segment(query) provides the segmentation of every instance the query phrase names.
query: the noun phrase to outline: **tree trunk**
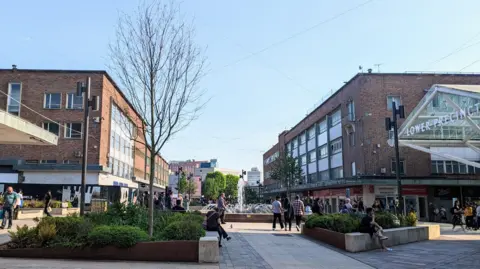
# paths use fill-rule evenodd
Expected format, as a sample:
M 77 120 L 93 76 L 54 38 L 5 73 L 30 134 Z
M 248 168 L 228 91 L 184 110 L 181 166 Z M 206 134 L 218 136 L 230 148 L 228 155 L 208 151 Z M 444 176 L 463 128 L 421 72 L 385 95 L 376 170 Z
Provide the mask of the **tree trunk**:
M 153 190 L 153 186 L 155 174 L 155 156 L 152 152 L 150 158 L 151 165 L 150 163 L 150 176 L 149 183 L 150 181 L 149 190 L 149 197 L 148 204 L 149 202 L 148 215 L 148 232 L 150 237 L 154 236 L 153 235 L 153 217 L 154 211 Z

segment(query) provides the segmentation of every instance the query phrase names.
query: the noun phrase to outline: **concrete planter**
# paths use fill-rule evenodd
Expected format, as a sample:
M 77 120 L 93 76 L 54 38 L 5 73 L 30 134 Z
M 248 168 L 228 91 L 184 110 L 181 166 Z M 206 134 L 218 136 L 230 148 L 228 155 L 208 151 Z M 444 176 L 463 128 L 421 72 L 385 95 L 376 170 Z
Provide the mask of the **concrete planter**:
M 39 218 L 43 217 L 43 213 L 44 209 L 42 207 L 41 209 L 37 208 L 21 208 L 18 212 L 17 220 L 18 219 L 19 220 L 28 219 Z
M 228 222 L 239 222 L 260 223 L 272 223 L 273 219 L 273 214 L 258 214 L 254 213 L 250 214 L 244 213 L 228 213 L 226 214 L 225 215 L 225 221 Z M 201 215 L 205 216 L 207 212 L 201 214 Z
M 0 250 L 0 257 L 12 257 L 38 259 L 42 258 L 51 259 L 68 259 L 91 260 L 113 260 L 136 261 L 176 262 L 198 262 L 199 256 L 198 252 L 199 248 L 199 241 L 166 241 L 164 242 L 145 242 L 139 243 L 132 247 L 127 249 L 118 248 L 110 246 L 102 248 L 85 248 L 81 249 L 57 248 L 48 248 L 20 249 L 6 249 Z
M 57 215 L 66 216 L 70 214 L 77 213 L 77 215 L 80 211 L 80 209 L 78 208 L 52 208 L 52 211 L 50 213 L 53 215 Z
M 359 233 L 352 233 L 344 234 L 320 228 L 313 228 L 311 229 L 302 227 L 302 234 L 313 239 L 318 240 L 343 250 L 354 253 L 372 250 L 380 248 L 380 246 L 377 240 L 373 238 L 371 238 L 369 234 Z M 434 239 L 440 236 L 440 225 L 427 225 L 429 226 L 407 227 L 397 228 L 384 230 L 384 235 L 389 238 L 385 242 L 385 246 L 393 246 L 410 243 Z

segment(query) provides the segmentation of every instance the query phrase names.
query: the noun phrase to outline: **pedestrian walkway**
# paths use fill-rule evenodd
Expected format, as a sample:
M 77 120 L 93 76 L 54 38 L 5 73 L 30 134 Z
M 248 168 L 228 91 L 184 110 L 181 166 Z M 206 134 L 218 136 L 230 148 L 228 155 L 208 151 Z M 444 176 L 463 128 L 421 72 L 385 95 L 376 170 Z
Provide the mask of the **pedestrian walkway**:
M 245 268 L 265 269 L 288 268 L 303 269 L 303 268 L 336 269 L 352 268 L 359 269 L 371 269 L 373 267 L 326 247 L 304 238 L 298 232 L 272 231 L 270 224 L 250 223 L 235 223 L 226 225 L 227 231 L 232 237 L 232 240 L 223 244 L 224 246 L 221 250 L 221 254 L 220 269 L 231 269 Z
M 9 231 L 16 231 L 17 227 L 18 226 L 22 227 L 20 226 L 26 225 L 30 227 L 34 226 L 35 224 L 36 223 L 32 220 L 14 220 L 13 224 L 12 229 L 8 230 L 9 229 L 0 229 L 0 244 L 3 244 L 9 241 L 10 239 L 8 232 Z

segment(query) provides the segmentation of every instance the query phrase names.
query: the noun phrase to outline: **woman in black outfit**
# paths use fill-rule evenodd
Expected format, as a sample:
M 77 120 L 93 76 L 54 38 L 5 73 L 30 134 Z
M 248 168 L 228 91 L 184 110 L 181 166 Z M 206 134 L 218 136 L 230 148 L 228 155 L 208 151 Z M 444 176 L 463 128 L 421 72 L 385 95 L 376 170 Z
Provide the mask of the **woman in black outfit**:
M 313 203 L 312 208 L 312 213 L 320 214 L 320 211 L 319 198 L 316 198 Z
M 285 231 L 287 231 L 287 223 L 289 227 L 289 231 L 291 231 L 292 221 L 292 220 L 294 217 L 294 210 L 292 204 L 290 203 L 288 198 L 285 198 L 284 201 L 284 213 L 285 227 Z
M 464 224 L 462 218 L 463 210 L 460 206 L 460 204 L 458 200 L 456 200 L 454 204 L 454 206 L 451 210 L 452 216 L 452 223 L 453 227 L 452 230 L 454 230 L 457 225 L 460 225 L 462 228 L 464 232 L 465 230 Z

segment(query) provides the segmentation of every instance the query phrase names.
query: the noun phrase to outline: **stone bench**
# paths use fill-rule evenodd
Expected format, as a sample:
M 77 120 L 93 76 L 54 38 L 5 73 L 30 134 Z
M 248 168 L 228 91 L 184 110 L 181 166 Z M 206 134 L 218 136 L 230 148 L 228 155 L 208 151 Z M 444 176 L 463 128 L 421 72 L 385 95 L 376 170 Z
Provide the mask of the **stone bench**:
M 214 233 L 217 235 L 215 236 L 207 236 L 200 238 L 199 243 L 199 252 L 198 262 L 201 263 L 218 263 L 220 255 L 219 250 L 218 237 L 218 233 L 214 232 L 208 232 L 207 230 L 207 233 Z
M 425 225 L 427 226 L 407 227 L 397 228 L 384 230 L 384 235 L 388 237 L 388 239 L 384 241 L 385 246 L 393 246 L 410 243 L 434 239 L 440 236 L 440 225 Z M 345 234 L 345 250 L 352 252 L 359 252 L 372 250 L 380 248 L 378 240 L 374 237 L 373 238 L 368 234 L 355 232 L 357 233 L 351 233 Z
M 215 237 L 219 238 L 218 232 L 214 231 L 206 231 L 206 236 L 204 237 Z

